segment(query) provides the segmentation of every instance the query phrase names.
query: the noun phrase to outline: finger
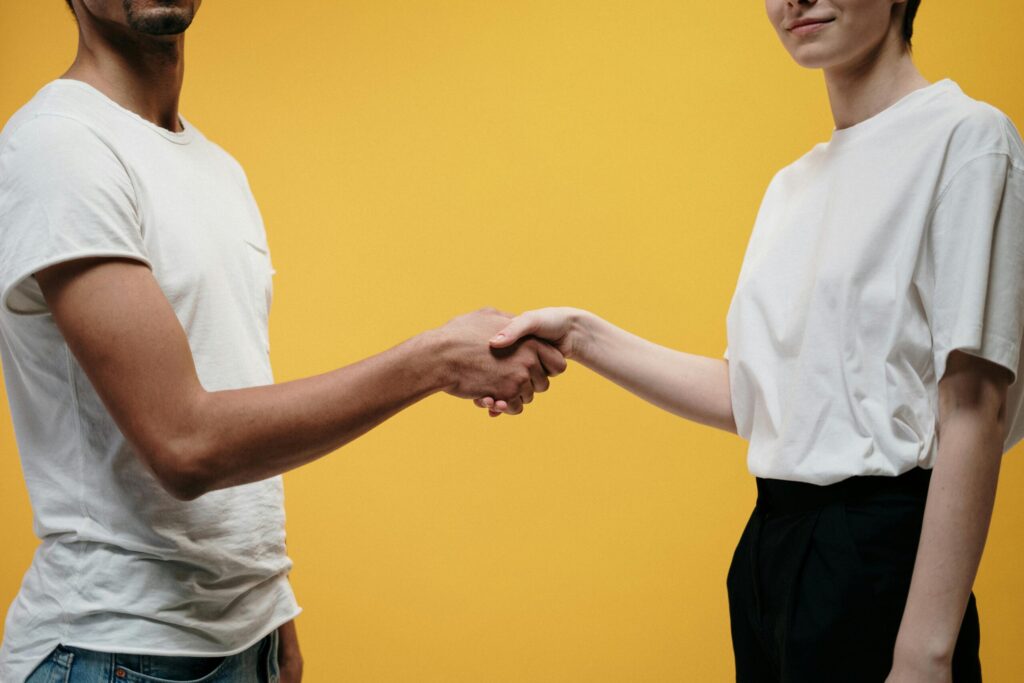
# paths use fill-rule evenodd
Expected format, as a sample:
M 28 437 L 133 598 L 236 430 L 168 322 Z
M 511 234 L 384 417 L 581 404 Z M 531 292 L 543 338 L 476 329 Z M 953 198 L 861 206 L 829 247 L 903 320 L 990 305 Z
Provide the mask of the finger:
M 535 332 L 538 321 L 531 313 L 524 313 L 514 319 L 493 337 L 490 341 L 491 348 L 502 348 L 510 346 L 522 337 Z
M 487 405 L 484 403 L 484 399 L 480 398 L 476 399 L 473 399 L 473 404 L 479 408 L 487 408 Z
M 556 376 L 564 372 L 567 368 L 567 362 L 561 352 L 548 343 L 540 342 L 537 347 L 537 355 L 544 369 L 548 376 Z
M 522 411 L 522 406 L 523 402 L 521 397 L 517 397 L 506 400 L 498 400 L 492 410 L 493 410 L 502 414 L 517 414 Z
M 539 364 L 534 364 L 530 366 L 531 387 L 534 393 L 547 391 L 550 385 L 545 369 Z
M 523 412 L 523 401 L 518 396 L 517 398 L 511 399 L 507 402 L 508 406 L 506 411 L 503 411 L 507 414 L 512 415 L 517 415 Z
M 527 404 L 531 403 L 534 397 L 535 390 L 534 389 L 532 373 L 532 369 L 531 367 L 529 379 L 520 384 L 517 397 L 522 404 Z

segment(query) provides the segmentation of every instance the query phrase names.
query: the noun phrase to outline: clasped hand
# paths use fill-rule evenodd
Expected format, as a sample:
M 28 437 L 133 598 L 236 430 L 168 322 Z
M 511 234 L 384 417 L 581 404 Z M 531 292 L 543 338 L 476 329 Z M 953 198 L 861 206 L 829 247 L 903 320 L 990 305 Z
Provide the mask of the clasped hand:
M 565 372 L 568 348 L 562 343 L 564 335 L 555 335 L 558 320 L 547 321 L 556 324 L 539 325 L 542 312 L 559 310 L 532 311 L 517 317 L 488 307 L 456 318 L 441 328 L 449 352 L 445 354 L 449 366 L 451 382 L 446 388 L 447 392 L 458 397 L 472 399 L 478 407 L 488 408 L 492 416 L 521 413 L 525 404 L 529 404 L 537 393 L 545 391 L 551 386 L 548 378 Z
M 455 396 L 472 399 L 477 406 L 488 409 L 490 416 L 521 413 L 524 405 L 532 402 L 534 395 L 549 388 L 549 377 L 561 374 L 567 368 L 567 360 L 578 351 L 572 334 L 573 308 L 548 308 L 528 312 L 516 317 L 494 309 L 485 309 L 461 316 L 449 322 L 443 329 L 452 345 L 454 383 L 446 389 Z

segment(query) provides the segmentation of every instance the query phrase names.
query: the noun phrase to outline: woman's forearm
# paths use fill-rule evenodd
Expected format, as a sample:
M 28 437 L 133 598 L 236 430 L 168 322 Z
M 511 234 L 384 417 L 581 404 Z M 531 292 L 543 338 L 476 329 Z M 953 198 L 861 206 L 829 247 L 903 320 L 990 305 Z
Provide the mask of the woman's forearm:
M 901 659 L 950 663 L 982 554 L 992 513 L 1002 453 L 1002 432 L 999 424 L 993 421 L 991 411 L 961 410 L 950 416 L 942 425 L 942 437 L 933 470 L 912 582 L 897 642 L 895 657 L 898 665 Z
M 666 411 L 699 423 L 736 433 L 736 428 L 732 410 L 727 361 L 678 351 L 661 346 L 617 327 L 589 312 L 579 310 L 573 322 L 579 341 L 575 360 L 613 382 Z

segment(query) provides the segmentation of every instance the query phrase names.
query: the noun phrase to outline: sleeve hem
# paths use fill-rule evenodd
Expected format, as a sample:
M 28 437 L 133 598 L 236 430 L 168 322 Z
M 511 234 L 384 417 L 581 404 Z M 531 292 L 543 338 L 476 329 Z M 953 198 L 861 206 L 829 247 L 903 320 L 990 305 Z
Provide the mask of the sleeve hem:
M 956 350 L 989 361 L 1007 369 L 1011 374 L 1010 387 L 1017 382 L 1017 366 L 1019 362 L 1020 346 L 1018 342 L 994 332 L 989 332 L 984 337 L 981 327 L 975 326 L 970 329 L 976 335 L 971 339 L 953 343 L 948 348 L 938 349 L 936 356 L 942 359 L 941 375 L 937 372 L 937 383 L 944 377 L 947 367 L 949 354 Z
M 19 285 L 35 273 L 51 266 L 84 258 L 126 258 L 140 262 L 152 270 L 152 264 L 149 259 L 140 253 L 126 250 L 87 250 L 60 255 L 56 257 L 52 256 L 34 261 L 30 261 L 18 269 L 15 276 L 2 286 L 0 293 L 0 306 L 5 312 L 19 316 L 45 315 L 49 312 L 48 308 L 41 309 L 31 308 L 20 309 L 12 305 L 11 299 Z

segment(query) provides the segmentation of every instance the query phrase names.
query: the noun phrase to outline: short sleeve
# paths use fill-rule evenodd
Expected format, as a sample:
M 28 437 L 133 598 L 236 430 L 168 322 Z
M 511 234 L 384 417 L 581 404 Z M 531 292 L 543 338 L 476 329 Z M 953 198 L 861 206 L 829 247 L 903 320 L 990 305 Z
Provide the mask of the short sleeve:
M 955 349 L 995 362 L 1010 370 L 1016 383 L 1024 321 L 1024 172 L 1007 153 L 998 152 L 981 155 L 967 162 L 955 172 L 939 196 L 925 233 L 915 279 L 931 330 L 934 369 L 937 383 L 944 375 L 948 356 Z
M 113 151 L 85 125 L 65 117 L 44 114 L 21 124 L 0 149 L 0 302 L 7 311 L 18 314 L 45 313 L 48 309 L 33 274 L 46 267 L 78 258 L 107 256 L 132 258 L 151 266 L 143 243 L 132 184 L 125 168 Z

